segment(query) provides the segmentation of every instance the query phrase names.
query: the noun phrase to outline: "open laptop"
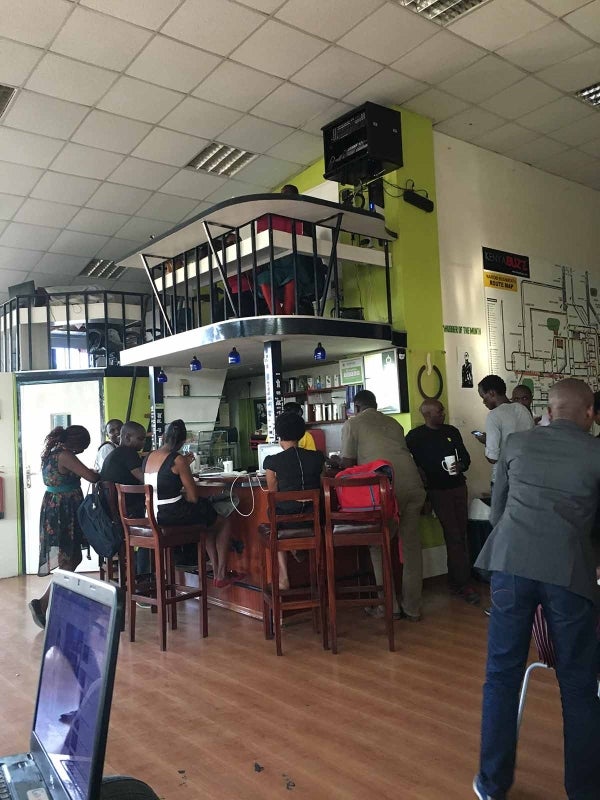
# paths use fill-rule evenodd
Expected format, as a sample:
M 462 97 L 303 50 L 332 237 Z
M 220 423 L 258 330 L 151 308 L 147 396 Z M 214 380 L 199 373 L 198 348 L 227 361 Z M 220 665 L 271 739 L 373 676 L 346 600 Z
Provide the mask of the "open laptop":
M 0 800 L 98 800 L 104 764 L 105 750 L 123 608 L 114 585 L 73 573 L 57 570 L 53 576 L 33 725 L 30 737 L 30 752 L 0 758 Z

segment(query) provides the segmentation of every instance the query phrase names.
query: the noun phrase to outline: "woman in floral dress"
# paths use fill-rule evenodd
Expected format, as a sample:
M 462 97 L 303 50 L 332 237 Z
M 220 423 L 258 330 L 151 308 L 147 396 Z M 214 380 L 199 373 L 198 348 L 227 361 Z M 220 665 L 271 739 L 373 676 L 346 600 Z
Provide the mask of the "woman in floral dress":
M 100 481 L 100 474 L 86 467 L 76 456 L 90 445 L 90 434 L 84 426 L 73 425 L 66 428 L 60 427 L 54 428 L 46 438 L 41 458 L 43 479 L 46 489 L 42 502 L 40 518 L 40 554 L 38 576 L 47 576 L 56 567 L 73 572 L 82 559 L 81 550 L 84 539 L 77 517 L 77 510 L 83 499 L 80 483 L 81 477 L 90 482 Z M 30 602 L 29 607 L 35 623 L 40 627 L 44 628 L 50 588 L 49 586 L 43 596 Z

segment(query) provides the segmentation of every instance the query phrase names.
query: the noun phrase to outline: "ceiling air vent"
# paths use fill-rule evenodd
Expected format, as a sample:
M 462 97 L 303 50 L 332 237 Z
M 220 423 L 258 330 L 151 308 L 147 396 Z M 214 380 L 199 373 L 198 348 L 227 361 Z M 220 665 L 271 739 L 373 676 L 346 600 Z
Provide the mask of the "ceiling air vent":
M 0 119 L 3 116 L 10 104 L 16 92 L 16 89 L 12 87 L 0 84 Z
M 125 267 L 117 265 L 115 261 L 104 259 L 92 259 L 78 275 L 83 276 L 107 279 L 115 279 L 121 276 L 125 270 Z
M 467 12 L 489 0 L 400 0 L 401 5 L 425 17 L 442 25 L 447 25 Z
M 576 97 L 595 107 L 600 107 L 600 83 L 596 83 L 575 93 L 575 97 Z
M 257 157 L 257 155 L 234 147 L 216 142 L 212 142 L 208 145 L 187 164 L 185 168 L 226 177 L 231 177 Z

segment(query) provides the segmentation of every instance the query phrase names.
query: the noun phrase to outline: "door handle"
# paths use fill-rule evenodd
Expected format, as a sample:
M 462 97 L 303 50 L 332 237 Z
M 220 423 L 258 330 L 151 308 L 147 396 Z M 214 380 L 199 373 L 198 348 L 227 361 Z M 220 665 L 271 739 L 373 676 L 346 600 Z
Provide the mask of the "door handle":
M 27 488 L 31 488 L 31 469 L 29 465 L 26 468 L 26 475 L 25 473 L 26 481 L 26 486 Z

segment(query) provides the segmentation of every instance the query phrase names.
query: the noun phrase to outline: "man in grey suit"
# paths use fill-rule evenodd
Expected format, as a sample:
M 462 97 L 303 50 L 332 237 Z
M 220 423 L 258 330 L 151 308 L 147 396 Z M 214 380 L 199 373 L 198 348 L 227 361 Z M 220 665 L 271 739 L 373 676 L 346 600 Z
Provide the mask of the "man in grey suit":
M 479 800 L 504 800 L 513 781 L 516 749 L 518 697 L 528 655 L 534 613 L 538 604 L 542 604 L 557 656 L 557 676 L 560 686 L 563 710 L 565 765 L 565 786 L 569 800 L 598 800 L 600 796 L 600 701 L 597 696 L 597 602 L 596 561 L 591 539 L 600 489 L 600 442 L 588 434 L 593 420 L 593 393 L 584 382 L 569 378 L 556 383 L 549 392 L 550 425 L 510 435 L 498 463 L 490 520 L 494 528 L 475 565 L 493 572 L 491 585 L 492 609 L 488 637 L 488 655 L 483 700 L 480 770 L 472 785 Z

